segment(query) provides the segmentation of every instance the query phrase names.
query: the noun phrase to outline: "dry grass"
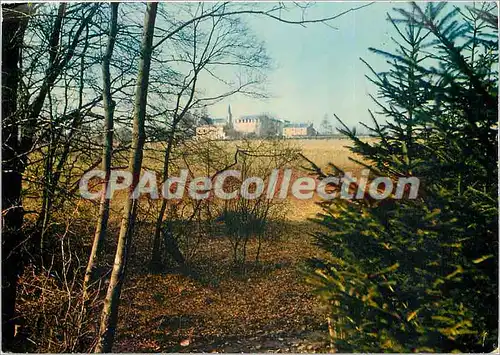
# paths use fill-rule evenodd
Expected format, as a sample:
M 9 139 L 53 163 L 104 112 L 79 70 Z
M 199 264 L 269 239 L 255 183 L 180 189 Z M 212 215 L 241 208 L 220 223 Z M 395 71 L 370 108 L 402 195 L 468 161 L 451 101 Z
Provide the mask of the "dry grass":
M 142 202 L 135 236 L 133 241 L 126 284 L 122 294 L 118 337 L 114 352 L 182 352 L 186 351 L 249 352 L 275 351 L 288 352 L 311 352 L 325 348 L 316 339 L 316 345 L 311 345 L 311 335 L 327 334 L 326 320 L 322 315 L 317 300 L 312 296 L 310 288 L 304 284 L 300 268 L 308 258 L 320 255 L 321 251 L 312 244 L 310 233 L 318 227 L 307 220 L 321 210 L 313 200 L 298 200 L 289 196 L 287 200 L 287 220 L 283 222 L 287 227 L 279 240 L 267 241 L 262 250 L 260 264 L 248 263 L 244 273 L 233 268 L 230 242 L 227 238 L 204 236 L 195 257 L 191 261 L 190 271 L 172 270 L 163 274 L 150 274 L 147 269 L 152 240 L 152 224 L 160 201 Z M 361 168 L 349 159 L 348 140 L 292 140 L 282 144 L 295 146 L 309 159 L 324 169 L 330 162 L 356 174 Z M 95 202 L 79 200 L 79 213 L 59 211 L 53 217 L 65 220 L 59 215 L 68 216 L 85 226 L 72 232 L 82 243 L 81 251 L 84 260 L 90 247 L 98 206 Z M 103 271 L 110 270 L 121 216 L 121 210 L 127 194 L 123 191 L 117 193 L 111 204 L 110 224 L 105 257 L 100 261 Z M 160 173 L 164 152 L 161 144 L 147 146 L 144 167 Z M 235 150 L 243 142 L 218 142 L 220 148 L 213 151 L 226 161 L 216 162 L 223 167 L 233 158 Z M 294 177 L 309 175 L 302 167 L 308 163 L 298 158 L 291 163 Z M 173 174 L 183 167 L 178 154 Z M 196 160 L 193 153 L 192 167 L 203 164 L 203 160 Z M 251 259 L 256 246 L 251 244 L 249 250 Z M 127 164 L 123 159 L 114 166 Z M 269 163 L 261 162 L 269 170 Z
M 118 342 L 114 351 L 127 352 L 159 351 L 172 352 L 240 352 L 273 351 L 290 352 L 317 351 L 322 345 L 303 347 L 304 343 L 311 344 L 311 335 L 326 334 L 326 319 L 322 316 L 317 300 L 311 295 L 309 287 L 303 283 L 300 268 L 306 259 L 319 255 L 321 251 L 311 243 L 310 233 L 319 227 L 306 220 L 321 211 L 314 201 L 288 198 L 288 227 L 281 240 L 264 245 L 261 263 L 257 266 L 250 264 L 246 274 L 237 273 L 232 267 L 230 244 L 226 238 L 208 238 L 201 245 L 198 255 L 192 262 L 194 273 L 189 276 L 174 272 L 158 275 L 147 274 L 141 266 L 144 262 L 133 263 L 138 273 L 131 272 L 124 292 Z M 347 147 L 348 140 L 294 140 L 293 144 L 300 148 L 303 154 L 323 169 L 331 162 L 356 174 L 361 168 L 348 158 L 352 155 Z M 306 162 L 297 159 L 293 176 L 305 176 L 309 172 L 299 167 Z M 226 142 L 229 157 L 235 150 L 238 142 Z
M 303 283 L 299 268 L 307 258 L 318 256 L 321 252 L 313 246 L 307 233 L 313 228 L 310 223 L 290 225 L 290 231 L 279 243 L 270 243 L 264 246 L 261 262 L 257 265 L 248 262 L 246 273 L 233 269 L 229 242 L 225 239 L 215 238 L 206 240 L 199 255 L 193 262 L 194 275 L 190 277 L 172 272 L 159 275 L 134 274 L 130 276 L 125 287 L 121 310 L 122 314 L 119 332 L 119 338 L 115 351 L 121 352 L 166 351 L 225 352 L 256 351 L 259 344 L 267 343 L 270 350 L 289 347 L 289 351 L 296 350 L 290 343 L 295 341 L 297 346 L 316 331 L 324 331 L 325 323 L 318 307 L 317 300 L 311 295 L 309 287 Z M 179 344 L 189 338 L 189 345 L 184 347 Z M 254 253 L 255 244 L 249 250 Z
M 296 140 L 297 144 L 302 150 L 303 154 L 321 168 L 323 169 L 327 168 L 328 164 L 332 163 L 344 169 L 356 172 L 360 169 L 358 164 L 357 164 L 348 159 L 354 155 L 349 151 L 350 141 L 343 139 L 305 139 L 303 140 Z
M 313 162 L 325 172 L 330 172 L 329 165 L 331 163 L 346 171 L 352 172 L 353 176 L 358 175 L 362 169 L 360 165 L 350 159 L 351 158 L 359 159 L 359 157 L 352 153 L 348 148 L 352 143 L 346 139 L 305 139 L 296 141 L 297 146 L 301 149 L 303 155 Z M 303 221 L 314 216 L 321 211 L 320 207 L 315 203 L 321 200 L 316 195 L 314 200 L 304 200 L 290 199 L 290 219 L 296 221 Z M 305 169 L 297 168 L 297 175 L 306 174 Z M 309 167 L 308 162 L 300 162 L 299 165 L 305 168 Z

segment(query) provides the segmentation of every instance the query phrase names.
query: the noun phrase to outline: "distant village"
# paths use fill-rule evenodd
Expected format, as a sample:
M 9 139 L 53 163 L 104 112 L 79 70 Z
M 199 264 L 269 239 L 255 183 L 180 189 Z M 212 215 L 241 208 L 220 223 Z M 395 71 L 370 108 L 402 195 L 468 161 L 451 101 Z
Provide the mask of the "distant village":
M 268 114 L 245 115 L 235 119 L 233 117 L 230 105 L 228 109 L 227 117 L 223 118 L 214 118 L 206 117 L 199 122 L 196 128 L 196 137 L 208 139 L 212 140 L 237 139 L 245 137 L 248 138 L 263 138 L 276 137 L 295 138 L 316 136 L 317 132 L 311 123 L 293 123 L 289 121 L 276 118 Z

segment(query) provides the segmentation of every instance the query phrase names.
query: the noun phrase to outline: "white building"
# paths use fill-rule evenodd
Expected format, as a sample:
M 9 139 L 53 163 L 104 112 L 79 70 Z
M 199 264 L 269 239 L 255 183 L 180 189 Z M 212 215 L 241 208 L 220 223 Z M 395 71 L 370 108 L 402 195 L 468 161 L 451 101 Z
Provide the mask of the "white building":
M 203 125 L 196 127 L 196 138 L 208 140 L 222 140 L 226 138 L 226 136 L 223 125 L 216 125 L 213 124 L 209 125 Z
M 233 124 L 235 131 L 244 135 L 254 135 L 260 137 L 278 136 L 282 135 L 282 131 L 284 124 L 284 122 L 265 114 L 260 114 L 258 115 L 251 115 L 243 116 L 235 120 Z
M 284 126 L 283 131 L 283 136 L 287 137 L 289 137 L 313 136 L 317 134 L 312 124 L 304 123 L 289 123 Z

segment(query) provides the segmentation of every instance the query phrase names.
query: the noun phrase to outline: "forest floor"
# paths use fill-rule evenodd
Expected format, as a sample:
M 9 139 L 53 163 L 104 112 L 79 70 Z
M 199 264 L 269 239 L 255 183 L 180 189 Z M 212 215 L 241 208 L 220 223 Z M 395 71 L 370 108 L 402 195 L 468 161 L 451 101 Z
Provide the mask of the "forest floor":
M 229 240 L 222 238 L 215 238 L 206 242 L 192 263 L 192 276 L 174 270 L 156 275 L 141 272 L 140 264 L 130 267 L 139 271 L 130 273 L 122 296 L 118 337 L 114 351 L 119 352 L 223 352 L 227 353 L 250 352 L 328 352 L 326 337 L 328 330 L 326 320 L 318 301 L 311 293 L 311 289 L 305 282 L 301 270 L 307 258 L 321 255 L 321 251 L 313 245 L 309 234 L 315 226 L 310 222 L 292 223 L 287 235 L 264 245 L 259 263 L 250 260 L 244 272 L 233 268 Z M 250 255 L 255 245 L 250 245 Z M 202 257 L 210 254 L 210 259 Z
M 131 266 L 122 296 L 118 337 L 113 350 L 117 352 L 221 352 L 228 353 L 251 352 L 286 352 L 293 353 L 334 352 L 329 346 L 327 320 L 319 301 L 312 293 L 312 288 L 304 281 L 303 266 L 308 258 L 324 256 L 324 252 L 314 245 L 310 234 L 320 227 L 307 219 L 315 216 L 321 209 L 311 200 L 293 200 L 287 217 L 286 230 L 278 240 L 270 241 L 263 246 L 259 264 L 252 261 L 256 245 L 250 245 L 249 258 L 245 272 L 234 269 L 230 241 L 226 238 L 212 238 L 202 243 L 196 257 L 192 259 L 190 276 L 179 270 L 168 270 L 162 274 L 151 275 L 147 270 L 148 256 L 141 258 L 140 254 L 131 257 L 135 264 Z M 304 154 L 324 168 L 330 160 L 355 173 L 361 168 L 350 160 L 346 140 L 305 140 L 296 142 Z
M 314 257 L 324 257 L 326 253 L 314 245 L 312 234 L 321 227 L 308 220 L 321 210 L 315 200 L 299 200 L 288 198 L 278 229 L 272 231 L 274 239 L 267 236 L 260 253 L 259 263 L 255 263 L 256 241 L 249 244 L 247 263 L 235 269 L 231 243 L 227 236 L 193 232 L 199 240 L 194 255 L 189 255 L 189 266 L 182 270 L 171 268 L 152 274 L 148 267 L 151 256 L 153 223 L 156 217 L 156 203 L 142 203 L 130 251 L 126 280 L 122 290 L 118 316 L 119 322 L 113 352 L 222 352 L 227 353 L 250 352 L 289 352 L 294 353 L 333 352 L 329 345 L 326 312 L 305 281 L 304 267 L 307 260 Z M 27 320 L 19 332 L 36 340 L 28 342 L 28 350 L 46 349 L 49 353 L 68 348 L 64 338 L 56 338 L 50 327 L 39 327 L 38 324 L 57 324 L 74 321 L 70 311 L 72 294 L 56 282 L 52 273 L 43 273 L 27 270 L 23 276 L 18 313 L 26 316 Z M 94 231 L 97 206 L 86 201 L 73 207 L 73 214 L 64 209 L 53 213 L 61 228 L 57 237 L 74 247 L 75 264 L 88 257 Z M 355 173 L 361 169 L 350 160 L 345 140 L 296 140 L 297 147 L 308 157 L 324 168 L 330 161 Z M 101 292 L 98 299 L 103 299 L 113 262 L 125 193 L 115 195 L 112 201 L 108 232 L 99 268 L 102 277 Z M 95 302 L 96 307 L 85 344 L 91 348 L 101 310 L 101 302 Z M 300 167 L 307 164 L 298 160 L 294 175 L 308 175 Z M 36 211 L 39 200 L 32 198 L 24 207 Z M 149 169 L 158 169 L 153 163 L 162 159 L 151 160 Z M 50 309 L 41 308 L 41 296 Z

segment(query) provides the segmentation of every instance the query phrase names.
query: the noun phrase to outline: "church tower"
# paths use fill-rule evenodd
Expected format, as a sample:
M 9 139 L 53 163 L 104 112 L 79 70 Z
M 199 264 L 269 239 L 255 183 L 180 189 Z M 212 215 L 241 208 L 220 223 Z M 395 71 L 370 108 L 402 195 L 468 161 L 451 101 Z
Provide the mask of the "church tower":
M 231 110 L 231 106 L 229 104 L 228 106 L 228 127 L 231 128 L 233 127 L 232 114 Z

